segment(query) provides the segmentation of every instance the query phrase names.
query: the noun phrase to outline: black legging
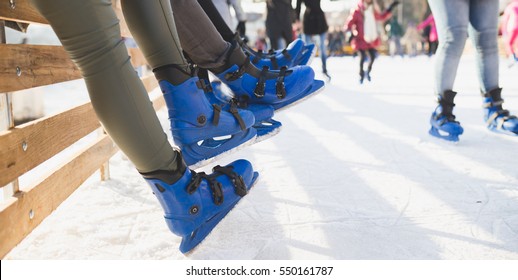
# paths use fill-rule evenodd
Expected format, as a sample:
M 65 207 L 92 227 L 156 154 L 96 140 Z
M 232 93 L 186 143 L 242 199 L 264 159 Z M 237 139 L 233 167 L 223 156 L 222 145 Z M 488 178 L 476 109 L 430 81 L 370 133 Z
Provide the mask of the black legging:
M 373 64 L 376 56 L 376 50 L 373 48 L 369 48 L 371 49 L 363 50 L 359 50 L 360 54 L 360 75 L 363 76 L 365 72 L 364 71 L 363 66 L 364 62 L 368 55 L 369 61 L 368 67 L 367 69 L 367 73 L 370 73 L 372 69 Z

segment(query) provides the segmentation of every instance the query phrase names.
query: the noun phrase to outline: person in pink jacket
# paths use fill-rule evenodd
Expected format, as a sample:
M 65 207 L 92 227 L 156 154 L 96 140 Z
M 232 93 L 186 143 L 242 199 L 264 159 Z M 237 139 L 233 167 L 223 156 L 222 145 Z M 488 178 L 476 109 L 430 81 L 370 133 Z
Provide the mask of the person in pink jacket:
M 371 79 L 370 74 L 376 54 L 376 48 L 380 45 L 381 41 L 377 28 L 377 21 L 385 21 L 390 18 L 392 14 L 391 11 L 400 2 L 394 1 L 384 12 L 380 12 L 378 6 L 371 0 L 359 0 L 358 5 L 352 9 L 349 16 L 344 25 L 344 31 L 347 33 L 352 33 L 350 41 L 352 48 L 360 53 L 360 83 L 363 83 L 365 77 L 369 82 Z M 363 64 L 367 57 L 370 59 L 366 73 L 363 68 Z
M 429 56 L 434 55 L 436 51 L 438 46 L 438 35 L 436 26 L 433 14 L 430 13 L 430 14 L 424 21 L 420 23 L 417 27 L 418 30 L 422 30 L 428 26 L 430 27 L 430 29 L 427 40 L 428 42 L 428 54 Z
M 512 0 L 505 9 L 502 19 L 501 30 L 506 50 L 507 56 L 514 58 L 514 60 L 518 62 L 518 0 Z

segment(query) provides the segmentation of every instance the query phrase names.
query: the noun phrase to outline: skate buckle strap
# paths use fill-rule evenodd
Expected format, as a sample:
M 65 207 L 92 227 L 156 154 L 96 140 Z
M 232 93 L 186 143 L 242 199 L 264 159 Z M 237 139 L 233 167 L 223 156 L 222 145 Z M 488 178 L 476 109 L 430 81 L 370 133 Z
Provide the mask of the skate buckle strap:
M 214 91 L 210 83 L 207 83 L 204 79 L 200 79 L 196 82 L 197 88 L 201 89 L 206 93 Z
M 244 181 L 242 177 L 235 172 L 233 170 L 233 166 L 229 166 L 223 167 L 219 165 L 218 165 L 213 168 L 213 172 L 216 174 L 220 174 L 225 175 L 230 179 L 234 187 L 236 194 L 242 197 L 246 195 L 247 193 L 247 189 Z
M 497 127 L 500 128 L 502 127 L 504 122 L 511 119 L 516 119 L 517 117 L 513 115 L 510 115 L 510 112 L 507 110 L 503 109 L 501 110 L 496 111 L 492 114 L 491 114 L 486 122 L 486 124 L 490 127 L 493 122 L 493 121 L 497 120 Z
M 263 66 L 261 73 L 255 88 L 254 91 L 254 95 L 259 98 L 260 98 L 264 97 L 265 93 L 266 81 L 266 75 L 269 69 L 267 66 Z
M 231 101 L 230 103 L 230 107 L 229 111 L 234 117 L 238 122 L 240 126 L 241 130 L 245 131 L 246 130 L 246 126 L 241 116 L 240 115 L 235 103 L 236 102 Z
M 217 126 L 219 123 L 220 115 L 221 111 L 221 107 L 220 106 L 216 104 L 212 104 L 214 112 L 213 119 L 213 125 Z
M 234 81 L 240 78 L 246 71 L 246 70 L 250 63 L 251 63 L 249 58 L 247 57 L 243 65 L 239 66 L 239 68 L 237 71 L 226 73 L 224 77 L 227 81 Z
M 223 194 L 222 187 L 221 183 L 216 180 L 216 177 L 219 175 L 213 176 L 216 174 L 208 175 L 205 172 L 197 173 L 191 169 L 192 176 L 191 180 L 186 188 L 187 193 L 191 195 L 197 190 L 201 183 L 203 178 L 206 180 L 210 189 L 211 189 L 213 201 L 216 205 L 221 205 L 224 199 Z
M 255 65 L 256 64 L 261 60 L 261 57 L 258 55 L 254 56 L 254 57 L 252 61 Z
M 292 59 L 292 58 L 287 49 L 286 48 L 282 50 L 282 53 L 286 59 L 286 60 L 291 61 Z
M 496 101 L 487 102 L 482 106 L 485 108 L 497 107 L 497 109 L 502 109 L 502 104 L 503 106 L 504 100 L 503 99 Z
M 279 75 L 276 82 L 276 94 L 279 99 L 282 99 L 286 97 L 286 91 L 284 85 L 284 80 L 286 73 L 287 68 L 288 67 L 285 66 L 281 67 Z
M 240 108 L 247 108 L 248 106 L 249 96 L 247 95 L 242 95 L 237 98 L 232 98 L 231 101 L 232 102 Z
M 278 69 L 279 65 L 278 65 L 276 56 L 271 56 L 270 59 L 272 66 L 273 69 Z

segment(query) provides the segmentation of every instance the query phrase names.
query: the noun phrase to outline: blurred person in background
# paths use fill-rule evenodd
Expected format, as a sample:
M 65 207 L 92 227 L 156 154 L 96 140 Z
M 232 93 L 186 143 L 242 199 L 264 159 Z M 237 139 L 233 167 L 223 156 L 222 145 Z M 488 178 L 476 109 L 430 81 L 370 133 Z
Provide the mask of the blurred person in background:
M 295 8 L 296 21 L 300 21 L 300 16 L 302 4 L 305 4 L 305 11 L 302 20 L 302 38 L 306 44 L 315 43 L 319 46 L 319 53 L 322 63 L 322 73 L 330 80 L 327 69 L 327 50 L 325 42 L 326 42 L 326 35 L 329 28 L 326 19 L 325 15 L 321 8 L 320 0 L 297 0 L 296 9 Z
M 426 30 L 425 34 L 424 35 L 427 41 L 428 45 L 428 56 L 432 56 L 436 53 L 439 42 L 438 41 L 438 37 L 437 28 L 435 22 L 434 17 L 432 13 L 430 13 L 430 14 L 424 21 L 419 24 L 418 24 L 417 28 L 419 31 L 422 30 Z
M 360 69 L 359 73 L 360 77 L 360 83 L 363 83 L 365 77 L 369 82 L 371 79 L 370 73 L 371 73 L 373 64 L 377 54 L 376 48 L 381 44 L 380 34 L 377 29 L 377 21 L 383 22 L 389 19 L 392 15 L 391 11 L 400 2 L 394 1 L 385 11 L 380 12 L 379 6 L 372 1 L 374 0 L 359 0 L 356 6 L 352 8 L 349 16 L 344 25 L 344 32 L 349 34 L 351 46 L 356 51 L 360 53 Z M 369 62 L 366 72 L 364 69 L 363 64 L 368 58 Z

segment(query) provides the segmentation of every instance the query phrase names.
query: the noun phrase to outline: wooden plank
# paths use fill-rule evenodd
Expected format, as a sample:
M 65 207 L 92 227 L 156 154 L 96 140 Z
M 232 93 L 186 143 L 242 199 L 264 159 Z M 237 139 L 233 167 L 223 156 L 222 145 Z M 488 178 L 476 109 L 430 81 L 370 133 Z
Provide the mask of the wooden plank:
M 30 0 L 2 0 L 0 3 L 0 19 L 28 23 L 35 23 L 48 24 L 48 21 L 30 4 Z M 114 0 L 112 5 L 118 18 L 120 19 L 121 32 L 123 36 L 128 37 L 132 37 L 122 15 L 122 11 L 119 0 Z
M 48 24 L 47 20 L 30 4 L 30 0 L 4 0 L 0 2 L 0 19 L 29 23 L 39 23 Z
M 0 186 L 3 186 L 12 181 L 16 178 L 40 164 L 91 132 L 100 126 L 99 122 L 90 103 L 76 107 L 60 114 L 36 120 L 19 126 L 5 132 L 0 132 Z
M 3 56 L 0 56 L 0 92 L 5 92 L 14 91 L 67 81 L 81 78 L 81 74 L 79 70 L 71 60 L 62 46 L 23 45 L 15 45 L 10 44 L 6 45 L 0 45 L 0 52 Z
M 111 139 L 106 134 L 97 141 L 77 154 L 73 156 L 71 160 L 49 172 L 48 176 L 40 182 L 36 183 L 32 186 L 19 192 L 11 199 L 0 206 L 0 258 L 2 258 L 15 246 L 22 240 L 66 199 L 92 174 L 98 169 L 101 164 L 113 156 L 118 150 L 114 145 Z

